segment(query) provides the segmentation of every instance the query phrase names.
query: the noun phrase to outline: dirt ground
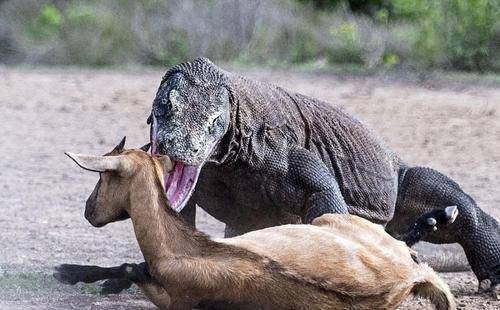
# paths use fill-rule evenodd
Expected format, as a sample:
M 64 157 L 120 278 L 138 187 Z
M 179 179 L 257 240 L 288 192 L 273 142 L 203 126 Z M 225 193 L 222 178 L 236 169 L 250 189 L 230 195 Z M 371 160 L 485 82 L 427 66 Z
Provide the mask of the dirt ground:
M 112 224 L 100 229 L 93 228 L 83 218 L 84 203 L 97 181 L 97 176 L 78 168 L 64 155 L 64 151 L 103 153 L 109 150 L 126 134 L 129 146 L 139 146 L 147 142 L 148 132 L 146 121 L 152 100 L 163 72 L 150 70 L 120 71 L 41 69 L 15 69 L 0 67 L 0 271 L 0 309 L 148 309 L 153 306 L 135 289 L 115 296 L 100 296 L 96 285 L 64 286 L 51 277 L 53 266 L 64 263 L 111 265 L 142 260 L 129 221 Z M 500 113 L 500 88 L 482 85 L 468 85 L 464 82 L 441 82 L 432 78 L 422 79 L 417 82 L 405 79 L 376 77 L 339 77 L 334 75 L 277 71 L 243 70 L 243 74 L 256 79 L 268 81 L 343 106 L 368 124 L 410 163 L 433 167 L 453 177 L 478 201 L 479 205 L 498 219 L 500 215 Z M 443 274 L 456 296 L 461 309 L 500 309 L 500 303 L 487 295 L 477 293 L 477 283 L 471 272 Z M 214 236 L 221 236 L 223 225 L 206 214 L 198 212 L 198 227 Z M 428 309 L 428 305 L 418 300 L 410 300 L 402 309 Z

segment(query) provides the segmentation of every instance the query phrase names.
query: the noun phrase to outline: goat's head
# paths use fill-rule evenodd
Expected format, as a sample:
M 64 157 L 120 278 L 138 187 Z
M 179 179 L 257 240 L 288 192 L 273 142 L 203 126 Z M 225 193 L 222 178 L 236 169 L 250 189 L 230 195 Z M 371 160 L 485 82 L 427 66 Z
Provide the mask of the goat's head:
M 130 206 L 130 195 L 131 191 L 136 190 L 142 185 L 143 180 L 138 179 L 142 177 L 151 177 L 155 173 L 154 169 L 160 169 L 170 171 L 173 166 L 169 158 L 165 156 L 151 157 L 147 152 L 149 144 L 139 149 L 128 150 L 124 149 L 125 141 L 124 137 L 121 142 L 110 152 L 102 156 L 76 154 L 68 152 L 65 153 L 83 169 L 95 172 L 99 172 L 100 178 L 93 191 L 87 200 L 85 211 L 85 217 L 94 227 L 101 227 L 111 222 L 123 220 L 129 218 Z

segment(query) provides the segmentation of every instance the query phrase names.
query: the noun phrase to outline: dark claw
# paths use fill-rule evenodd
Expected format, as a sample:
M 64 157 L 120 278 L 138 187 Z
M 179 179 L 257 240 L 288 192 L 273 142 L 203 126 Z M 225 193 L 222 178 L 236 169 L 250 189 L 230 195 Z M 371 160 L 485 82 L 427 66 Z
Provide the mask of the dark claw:
M 454 222 L 456 219 L 458 215 L 458 210 L 457 206 L 449 206 L 445 208 L 445 216 L 447 220 L 446 224 L 450 224 Z
M 422 215 L 416 223 L 420 222 L 423 227 L 421 227 L 427 231 L 436 231 L 439 225 L 448 225 L 454 222 L 458 215 L 458 210 L 457 206 L 449 206 L 443 209 L 435 209 L 427 213 Z
M 434 226 L 438 223 L 437 222 L 434 218 L 430 217 L 431 218 L 427 218 L 426 221 L 426 222 L 428 226 L 432 226 L 433 227 L 433 231 L 434 230 L 438 229 Z

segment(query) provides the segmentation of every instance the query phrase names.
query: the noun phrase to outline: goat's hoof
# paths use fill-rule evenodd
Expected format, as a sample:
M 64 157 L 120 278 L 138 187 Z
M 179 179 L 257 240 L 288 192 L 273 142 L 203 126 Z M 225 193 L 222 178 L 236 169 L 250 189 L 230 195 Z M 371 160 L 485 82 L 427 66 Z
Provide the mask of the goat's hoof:
M 80 282 L 79 271 L 81 266 L 79 265 L 68 264 L 64 264 L 54 267 L 55 271 L 52 276 L 60 282 L 65 284 L 74 285 L 79 282 Z
M 133 283 L 133 282 L 127 279 L 108 279 L 101 284 L 101 288 L 100 295 L 118 294 L 124 290 L 130 288 Z

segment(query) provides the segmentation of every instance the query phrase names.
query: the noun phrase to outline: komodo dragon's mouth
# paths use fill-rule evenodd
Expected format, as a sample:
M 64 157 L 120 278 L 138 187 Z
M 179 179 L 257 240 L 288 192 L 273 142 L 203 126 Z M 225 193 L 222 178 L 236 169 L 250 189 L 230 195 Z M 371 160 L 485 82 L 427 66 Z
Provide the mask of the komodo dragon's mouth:
M 177 212 L 180 212 L 185 206 L 194 191 L 201 169 L 203 165 L 196 166 L 192 165 L 187 165 L 180 161 L 172 160 L 174 167 L 171 171 L 164 174 L 164 184 L 168 201 L 171 208 Z M 151 133 L 151 143 L 152 141 L 151 152 L 153 155 L 158 154 L 156 146 L 157 136 L 157 126 L 155 117 L 153 115 L 153 121 Z
M 185 206 L 194 191 L 201 168 L 201 166 L 190 166 L 178 161 L 172 161 L 174 168 L 171 172 L 164 175 L 164 181 L 167 198 L 170 204 L 170 207 L 179 213 Z

